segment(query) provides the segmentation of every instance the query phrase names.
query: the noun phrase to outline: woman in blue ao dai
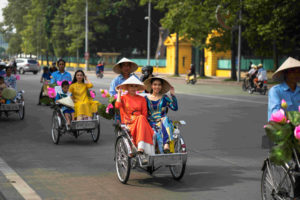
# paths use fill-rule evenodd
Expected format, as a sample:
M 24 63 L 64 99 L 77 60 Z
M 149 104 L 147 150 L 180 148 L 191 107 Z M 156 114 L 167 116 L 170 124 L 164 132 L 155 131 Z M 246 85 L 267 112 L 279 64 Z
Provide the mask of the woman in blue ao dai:
M 170 147 L 169 143 L 173 140 L 173 129 L 174 129 L 172 121 L 167 117 L 167 113 L 168 107 L 174 111 L 178 110 L 177 100 L 175 96 L 175 91 L 173 87 L 164 79 L 159 77 L 154 77 L 145 81 L 146 90 L 151 93 L 145 97 L 147 101 L 148 111 L 148 119 L 151 126 L 154 131 L 159 152 L 162 153 L 170 153 Z M 170 90 L 171 98 L 165 94 Z

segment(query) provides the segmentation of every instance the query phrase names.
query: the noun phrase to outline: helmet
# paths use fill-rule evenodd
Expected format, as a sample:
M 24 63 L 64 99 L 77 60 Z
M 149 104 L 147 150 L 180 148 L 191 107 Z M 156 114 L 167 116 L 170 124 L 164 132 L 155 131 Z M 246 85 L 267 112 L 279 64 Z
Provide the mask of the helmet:
M 149 65 L 142 68 L 142 74 L 144 74 L 147 75 L 145 74 L 149 75 L 153 73 L 153 67 Z

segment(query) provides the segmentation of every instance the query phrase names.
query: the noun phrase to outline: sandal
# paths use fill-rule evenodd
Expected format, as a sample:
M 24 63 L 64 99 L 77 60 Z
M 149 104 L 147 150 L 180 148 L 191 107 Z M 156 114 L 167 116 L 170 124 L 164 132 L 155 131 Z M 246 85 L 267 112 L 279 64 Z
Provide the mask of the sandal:
M 139 151 L 138 152 L 138 156 L 141 163 L 141 165 L 146 165 L 148 162 L 148 160 L 145 154 L 143 153 L 145 152 Z
M 170 149 L 164 149 L 164 153 L 167 154 L 169 154 L 170 153 Z

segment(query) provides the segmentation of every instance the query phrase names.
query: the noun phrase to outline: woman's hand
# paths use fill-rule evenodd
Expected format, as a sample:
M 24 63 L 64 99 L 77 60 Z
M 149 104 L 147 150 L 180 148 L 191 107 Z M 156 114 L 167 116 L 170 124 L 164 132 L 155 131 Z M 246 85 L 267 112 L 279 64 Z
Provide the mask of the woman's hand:
M 175 90 L 173 86 L 171 86 L 170 90 L 170 94 L 173 95 L 175 95 Z
M 117 93 L 117 101 L 116 99 L 117 102 L 121 102 L 121 89 L 116 89 Z

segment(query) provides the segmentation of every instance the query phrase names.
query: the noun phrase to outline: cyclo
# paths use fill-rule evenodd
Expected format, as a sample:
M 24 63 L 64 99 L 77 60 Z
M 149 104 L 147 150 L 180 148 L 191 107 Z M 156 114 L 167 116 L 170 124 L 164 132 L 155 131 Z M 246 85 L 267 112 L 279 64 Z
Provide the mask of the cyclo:
M 52 121 L 52 126 L 51 131 L 52 139 L 55 144 L 58 144 L 61 136 L 65 134 L 68 134 L 73 136 L 76 138 L 81 135 L 85 133 L 91 134 L 92 140 L 97 143 L 100 137 L 100 117 L 98 113 L 94 113 L 92 119 L 88 120 L 72 121 L 69 127 L 67 125 L 67 120 L 63 112 L 62 107 L 67 105 L 64 105 L 60 103 L 56 103 L 50 107 L 53 108 Z
M 18 92 L 17 91 L 16 95 L 12 95 L 16 98 L 14 100 L 10 100 L 10 102 L 8 105 L 7 101 L 8 103 L 7 99 L 5 103 L 0 103 L 0 117 L 4 112 L 8 118 L 8 112 L 14 112 L 18 113 L 20 119 L 23 120 L 25 116 L 25 104 L 23 96 L 24 91 L 22 90 Z M 11 90 L 13 90 L 12 88 Z
M 140 158 L 137 153 L 137 148 L 133 143 L 131 134 L 128 127 L 124 124 L 117 124 L 116 127 L 115 158 L 115 165 L 117 173 L 118 178 L 121 183 L 126 184 L 129 178 L 131 169 L 137 168 L 137 167 L 146 171 L 151 174 L 155 171 L 164 166 L 169 168 L 173 178 L 176 180 L 180 180 L 183 176 L 185 172 L 187 157 L 186 145 L 180 132 L 179 128 L 181 125 L 185 125 L 185 121 L 174 121 L 174 153 L 164 154 L 146 155 L 147 159 L 147 164 L 143 164 Z

